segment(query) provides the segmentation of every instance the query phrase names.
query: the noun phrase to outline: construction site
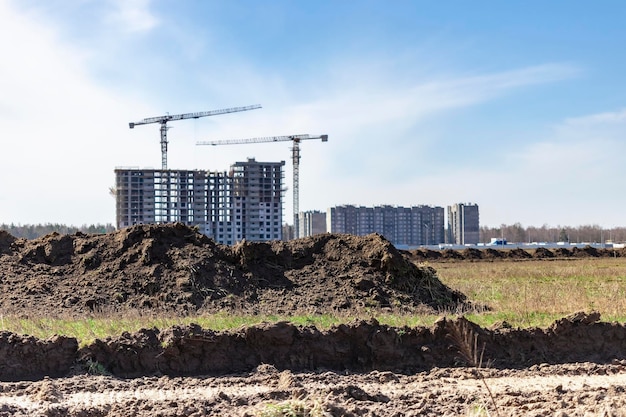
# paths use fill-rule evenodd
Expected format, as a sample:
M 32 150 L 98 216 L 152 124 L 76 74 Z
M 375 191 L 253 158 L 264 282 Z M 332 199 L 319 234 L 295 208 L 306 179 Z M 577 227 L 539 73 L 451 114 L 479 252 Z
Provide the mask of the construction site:
M 444 216 L 444 208 L 421 205 L 406 207 L 386 205 L 371 207 L 348 205 L 330 207 L 326 213 L 299 211 L 301 143 L 306 140 L 328 141 L 328 134 L 315 135 L 303 134 L 206 141 L 195 142 L 199 146 L 241 145 L 280 142 L 291 142 L 292 190 L 292 219 L 284 219 L 284 198 L 288 188 L 285 182 L 285 161 L 258 161 L 254 158 L 232 163 L 229 170 L 169 169 L 167 163 L 169 122 L 261 109 L 260 104 L 211 111 L 152 117 L 129 123 L 130 128 L 150 124 L 160 124 L 161 169 L 148 169 L 119 167 L 115 169 L 116 229 L 121 229 L 135 225 L 181 223 L 195 228 L 218 243 L 232 245 L 244 240 L 261 242 L 306 237 L 321 233 L 348 233 L 362 236 L 372 233 L 380 233 L 398 247 L 406 249 L 410 248 L 454 243 L 462 245 L 479 243 L 479 217 L 477 204 L 457 204 L 448 207 L 447 225 Z
M 199 170 L 195 169 L 175 170 L 168 169 L 167 162 L 168 143 L 167 132 L 169 122 L 260 109 L 260 104 L 211 111 L 152 117 L 129 123 L 129 128 L 149 124 L 160 124 L 161 169 L 115 168 L 116 226 L 120 229 L 139 224 L 153 224 L 180 223 L 197 228 L 200 232 L 219 243 L 232 245 L 243 240 L 254 241 L 283 240 L 282 220 L 283 216 L 283 200 L 286 190 L 285 182 L 284 161 L 261 162 L 249 157 L 246 161 L 233 163 L 228 171 Z M 196 144 L 213 146 L 239 144 L 266 143 L 288 141 L 292 142 L 291 155 L 293 171 L 293 213 L 294 235 L 298 237 L 300 143 L 304 140 L 328 141 L 328 135 L 300 135 L 277 136 L 198 142 Z

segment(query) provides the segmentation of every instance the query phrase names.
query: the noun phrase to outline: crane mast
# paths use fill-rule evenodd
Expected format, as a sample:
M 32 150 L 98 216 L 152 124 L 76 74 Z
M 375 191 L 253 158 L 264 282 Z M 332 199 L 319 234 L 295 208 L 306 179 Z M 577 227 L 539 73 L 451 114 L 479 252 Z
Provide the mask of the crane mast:
M 292 153 L 293 173 L 293 215 L 295 238 L 299 237 L 299 175 L 300 153 L 300 142 L 304 140 L 321 139 L 322 143 L 328 141 L 328 135 L 321 135 L 313 136 L 306 134 L 301 135 L 279 136 L 239 139 L 235 139 L 214 141 L 207 141 L 197 142 L 197 145 L 213 145 L 211 146 L 234 144 L 244 144 L 261 143 L 287 141 L 293 141 Z
M 257 109 L 261 108 L 260 104 L 248 106 L 228 108 L 216 110 L 200 112 L 179 114 L 177 115 L 168 115 L 146 118 L 136 122 L 130 122 L 128 126 L 132 129 L 136 126 L 155 123 L 160 123 L 160 131 L 162 162 L 162 169 L 167 171 L 167 146 L 168 142 L 167 137 L 167 130 L 170 128 L 166 125 L 169 121 L 173 121 L 189 119 L 196 119 L 203 117 L 211 116 Z

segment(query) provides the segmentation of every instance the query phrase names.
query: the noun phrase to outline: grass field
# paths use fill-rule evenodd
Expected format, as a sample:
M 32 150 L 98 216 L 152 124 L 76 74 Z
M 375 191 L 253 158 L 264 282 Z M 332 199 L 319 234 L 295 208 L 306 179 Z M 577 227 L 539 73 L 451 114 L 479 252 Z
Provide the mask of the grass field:
M 485 326 L 497 321 L 505 320 L 514 326 L 525 327 L 537 326 L 542 327 L 549 325 L 555 320 L 574 312 L 595 310 L 601 313 L 603 321 L 626 321 L 626 258 L 584 258 L 576 259 L 483 262 L 463 263 L 436 263 L 432 265 L 437 271 L 439 278 L 447 285 L 466 294 L 471 301 L 487 304 L 492 310 L 484 313 L 467 315 L 468 319 Z
M 626 258 L 588 258 L 571 260 L 496 261 L 431 263 L 445 284 L 466 294 L 471 301 L 489 306 L 491 310 L 465 314 L 468 319 L 482 326 L 490 326 L 496 322 L 505 321 L 516 327 L 544 327 L 556 320 L 574 312 L 595 310 L 601 312 L 603 321 L 626 321 Z M 289 317 L 271 316 L 256 316 L 234 317 L 230 315 L 219 315 L 188 317 L 172 317 L 156 314 L 140 314 L 130 312 L 123 317 L 102 314 L 80 320 L 47 317 L 23 319 L 0 316 L 0 329 L 35 336 L 44 339 L 56 334 L 75 337 L 83 344 L 88 344 L 95 339 L 118 335 L 125 331 L 133 332 L 142 328 L 165 328 L 178 324 L 196 323 L 205 328 L 223 330 L 270 321 L 288 320 L 296 324 L 313 325 L 321 329 L 360 318 L 375 317 L 380 323 L 395 326 L 429 326 L 442 315 L 455 316 L 455 311 L 444 311 L 437 314 L 422 316 L 400 316 L 396 315 L 334 316 L 328 315 Z

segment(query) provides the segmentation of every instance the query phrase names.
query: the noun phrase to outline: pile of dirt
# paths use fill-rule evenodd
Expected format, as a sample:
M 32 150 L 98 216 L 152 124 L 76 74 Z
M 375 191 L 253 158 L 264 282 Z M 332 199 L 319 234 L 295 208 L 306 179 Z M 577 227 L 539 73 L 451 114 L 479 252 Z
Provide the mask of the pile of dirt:
M 234 247 L 218 244 L 195 230 L 181 224 L 139 225 L 104 235 L 88 235 L 80 233 L 69 235 L 52 234 L 33 240 L 17 239 L 5 233 L 0 235 L 0 269 L 2 273 L 0 307 L 5 314 L 36 316 L 47 315 L 83 315 L 95 312 L 135 309 L 153 309 L 180 313 L 225 312 L 234 311 L 244 314 L 285 314 L 375 310 L 411 312 L 467 307 L 466 296 L 443 285 L 432 268 L 417 266 L 405 257 L 385 238 L 376 234 L 361 237 L 349 235 L 326 234 L 287 242 L 242 242 Z
M 456 250 L 448 248 L 440 251 L 436 251 L 424 248 L 401 251 L 405 256 L 415 262 L 422 262 L 469 261 L 492 260 L 510 259 L 511 260 L 540 259 L 567 258 L 578 258 L 587 257 L 591 258 L 610 257 L 621 257 L 626 256 L 626 249 L 616 249 L 608 248 L 600 249 L 589 246 L 583 247 L 573 247 L 571 250 L 567 248 L 558 248 L 550 249 L 542 247 L 534 249 L 524 249 L 519 247 L 506 249 L 483 248 L 485 249 L 468 248 L 460 250 Z
M 540 259 L 554 258 L 555 257 L 555 253 L 545 248 L 537 248 L 534 252 L 532 256 L 535 258 Z
M 0 255 L 7 253 L 11 253 L 11 246 L 17 239 L 13 236 L 4 230 L 0 230 Z

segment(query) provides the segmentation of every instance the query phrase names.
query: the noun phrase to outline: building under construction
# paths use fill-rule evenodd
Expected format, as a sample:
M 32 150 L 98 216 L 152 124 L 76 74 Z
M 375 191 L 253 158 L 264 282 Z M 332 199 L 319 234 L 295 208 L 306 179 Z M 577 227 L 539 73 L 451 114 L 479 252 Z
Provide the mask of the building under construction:
M 229 172 L 216 172 L 201 170 L 184 170 L 121 168 L 115 169 L 116 183 L 116 221 L 118 230 L 136 224 L 170 223 L 178 222 L 197 227 L 200 232 L 223 244 L 233 244 L 242 240 L 259 241 L 280 240 L 282 236 L 282 227 L 283 168 L 286 162 L 258 162 L 252 158 L 245 162 L 237 162 L 231 166 Z

